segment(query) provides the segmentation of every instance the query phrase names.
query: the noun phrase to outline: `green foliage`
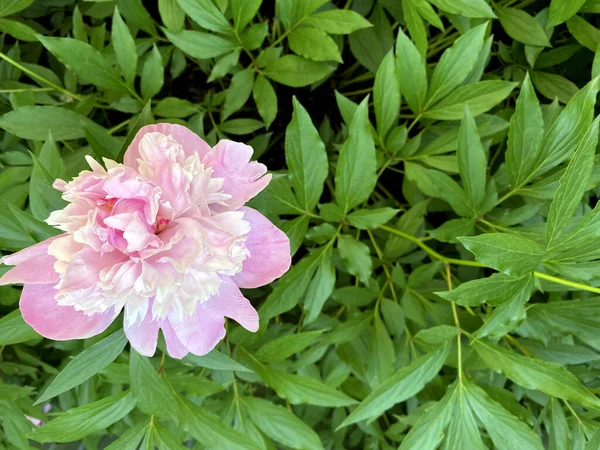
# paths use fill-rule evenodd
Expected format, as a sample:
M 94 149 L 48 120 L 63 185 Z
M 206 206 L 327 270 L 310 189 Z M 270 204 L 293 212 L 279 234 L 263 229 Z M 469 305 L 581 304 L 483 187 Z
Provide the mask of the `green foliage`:
M 448 449 L 600 449 L 600 296 L 600 158 L 596 155 L 598 139 L 597 98 L 600 80 L 599 0 L 275 0 L 116 0 L 3 0 L 0 4 L 0 246 L 3 256 L 60 233 L 43 221 L 65 203 L 51 185 L 56 178 L 69 179 L 86 169 L 85 156 L 120 160 L 139 128 L 160 121 L 185 125 L 213 146 L 220 138 L 247 142 L 274 175 L 269 187 L 250 203 L 290 236 L 293 268 L 270 286 L 245 292 L 260 313 L 260 330 L 253 335 L 229 320 L 227 338 L 208 355 L 170 359 L 161 337 L 157 354 L 150 359 L 129 348 L 119 320 L 99 336 L 83 341 L 51 342 L 38 335 L 26 324 L 18 309 L 19 287 L 0 286 L 0 449 L 23 449 L 43 443 L 113 450 L 207 448 L 246 449 Z M 27 417 L 45 422 L 37 428 Z

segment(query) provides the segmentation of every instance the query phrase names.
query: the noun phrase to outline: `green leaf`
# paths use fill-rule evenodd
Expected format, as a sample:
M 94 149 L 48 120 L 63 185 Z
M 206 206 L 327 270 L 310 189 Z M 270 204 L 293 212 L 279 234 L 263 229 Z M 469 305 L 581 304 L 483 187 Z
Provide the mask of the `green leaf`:
M 288 36 L 288 42 L 291 49 L 299 55 L 308 59 L 316 61 L 336 61 L 341 63 L 342 59 L 336 42 L 326 33 L 318 29 L 307 27 L 297 27 Z
M 47 218 L 52 211 L 59 210 L 63 208 L 67 205 L 66 201 L 62 199 L 62 193 L 53 188 L 54 178 L 41 163 L 37 157 L 32 154 L 31 156 L 34 164 L 29 185 L 30 188 L 29 193 L 30 206 L 33 216 L 38 219 L 43 220 Z
M 243 135 L 250 134 L 265 126 L 261 121 L 250 119 L 234 119 L 230 120 L 220 123 L 219 128 L 222 132 L 237 135 Z
M 599 77 L 589 83 L 572 98 L 549 129 L 543 142 L 541 151 L 535 165 L 537 169 L 530 178 L 539 176 L 559 164 L 574 151 L 591 125 L 594 114 L 594 107 L 598 91 Z
M 119 330 L 90 347 L 82 352 L 73 359 L 67 365 L 56 377 L 35 402 L 37 404 L 44 402 L 79 385 L 93 376 L 109 365 L 120 355 L 128 341 L 122 330 Z
M 179 32 L 172 32 L 167 30 L 163 30 L 168 39 L 178 48 L 183 52 L 195 58 L 204 59 L 213 58 L 230 52 L 239 48 L 240 45 L 214 34 L 197 31 L 187 30 L 183 30 Z
M 264 122 L 267 130 L 276 117 L 278 109 L 278 101 L 276 92 L 267 78 L 260 74 L 258 74 L 255 80 L 252 94 L 259 113 Z
M 594 450 L 600 447 L 600 431 L 599 429 L 587 443 L 585 449 L 586 450 Z
M 586 1 L 587 0 L 551 0 L 549 12 L 549 18 L 546 27 L 547 28 L 553 27 L 566 21 L 578 12 Z
M 473 234 L 475 227 L 475 219 L 452 219 L 447 221 L 439 227 L 433 230 L 428 230 L 427 233 L 436 240 L 443 242 L 458 243 L 457 238 L 461 236 L 468 236 Z
M 480 436 L 477 422 L 473 412 L 467 400 L 468 391 L 466 383 L 459 382 L 457 389 L 457 398 L 454 404 L 454 410 L 448 426 L 446 442 L 444 444 L 444 448 L 450 450 L 450 449 L 469 448 L 475 450 L 487 450 L 487 446 L 484 445 Z
M 550 100 L 558 99 L 561 103 L 567 103 L 579 90 L 578 86 L 564 77 L 559 75 L 538 71 L 536 71 L 531 73 L 531 80 L 538 91 L 543 95 Z
M 545 47 L 551 47 L 551 45 L 545 31 L 536 19 L 523 10 L 514 8 L 498 7 L 496 11 L 499 20 L 506 33 L 512 38 L 521 43 L 534 46 Z
M 14 384 L 5 384 L 4 382 L 0 382 L 0 400 L 6 400 L 11 401 L 16 400 L 22 398 L 29 397 L 34 388 L 30 386 L 21 386 Z
M 294 55 L 286 55 L 268 64 L 262 73 L 267 77 L 281 84 L 292 87 L 303 87 L 309 85 L 318 81 L 329 75 L 332 71 L 333 67 L 324 62 L 313 61 Z
M 225 120 L 235 112 L 242 108 L 249 98 L 253 90 L 254 78 L 254 70 L 250 67 L 247 68 L 236 73 L 232 78 L 231 83 L 226 92 L 225 101 L 223 107 L 222 120 Z
M 304 307 L 305 316 L 303 324 L 306 325 L 315 321 L 321 312 L 324 304 L 330 296 L 335 286 L 336 278 L 336 273 L 334 265 L 332 261 L 331 250 L 328 250 L 323 256 L 313 278 L 308 286 Z
M 85 136 L 94 154 L 98 159 L 105 158 L 114 160 L 117 157 L 122 144 L 121 140 L 109 134 L 108 131 L 99 126 L 90 126 L 87 124 L 84 126 Z
M 471 71 L 483 46 L 484 37 L 488 24 L 486 22 L 473 28 L 457 39 L 453 45 L 443 53 L 433 73 L 429 89 L 428 96 L 427 105 L 431 107 L 461 84 Z
M 234 360 L 217 350 L 213 350 L 210 352 L 201 356 L 189 354 L 182 360 L 199 367 L 207 368 L 213 370 L 219 370 L 243 372 L 251 373 L 252 370 Z
M 16 309 L 0 319 L 0 346 L 6 346 L 26 342 L 39 337 L 39 336 L 23 319 L 20 310 Z
M 461 120 L 465 106 L 469 108 L 474 117 L 486 112 L 507 98 L 517 85 L 516 83 L 498 80 L 488 80 L 459 87 L 434 106 L 424 112 L 423 117 L 442 120 Z
M 37 34 L 35 30 L 28 26 L 23 23 L 13 20 L 6 19 L 0 18 L 0 32 L 8 34 L 19 40 L 30 42 L 37 42 Z
M 230 5 L 236 30 L 239 31 L 245 27 L 254 17 L 258 11 L 261 5 L 262 0 L 231 0 Z
M 427 0 L 441 10 L 451 13 L 473 18 L 494 18 L 496 17 L 492 10 L 485 0 Z
M 365 243 L 355 239 L 354 237 L 346 234 L 342 234 L 338 238 L 337 242 L 340 255 L 343 260 L 348 271 L 351 274 L 358 277 L 362 283 L 367 284 L 373 269 L 373 265 L 369 248 Z
M 424 413 L 420 417 L 402 441 L 399 450 L 436 450 L 444 437 L 444 431 L 448 425 L 452 417 L 456 404 L 458 395 L 457 392 L 459 388 L 457 382 L 450 386 L 442 399 L 438 402 L 425 409 Z
M 600 400 L 590 393 L 576 377 L 559 364 L 519 355 L 513 352 L 481 340 L 474 340 L 472 345 L 488 367 L 493 370 L 501 372 L 512 381 L 527 389 L 534 389 L 559 398 L 575 402 L 592 409 L 600 410 Z
M 414 3 L 409 0 L 402 0 L 402 4 L 404 15 L 404 19 L 406 22 L 409 33 L 422 57 L 425 59 L 428 45 L 427 38 L 427 32 L 423 21 Z
M 174 97 L 166 97 L 159 101 L 154 108 L 154 112 L 157 116 L 173 118 L 184 118 L 199 112 L 198 108 L 194 104 L 187 100 Z
M 158 94 L 162 88 L 164 83 L 164 70 L 162 62 L 162 57 L 155 44 L 149 53 L 144 63 L 141 78 L 141 90 L 142 96 L 146 101 Z
M 147 10 L 142 3 L 142 0 L 117 0 L 117 5 L 122 16 L 134 27 L 141 29 L 145 31 L 154 37 L 158 37 L 156 29 L 154 25 L 155 22 Z M 103 30 L 99 26 L 96 30 Z
M 574 16 L 567 21 L 567 27 L 572 36 L 582 45 L 592 51 L 595 51 L 600 43 L 600 31 L 585 20 L 578 16 Z
M 341 149 L 335 175 L 335 194 L 338 205 L 346 212 L 368 199 L 377 181 L 375 148 L 369 126 L 368 111 L 368 96 L 359 106 L 349 127 L 349 135 Z
M 340 425 L 339 428 L 364 420 L 369 421 L 381 415 L 396 404 L 404 401 L 420 392 L 428 382 L 432 380 L 439 372 L 449 354 L 450 346 L 448 342 L 438 349 L 418 358 L 409 365 L 401 369 L 374 389 L 351 413 Z
M 550 397 L 550 403 L 551 425 L 549 428 L 549 446 L 550 450 L 557 450 L 569 448 L 569 426 L 560 402 L 556 398 Z M 600 446 L 600 441 L 598 443 Z
M 580 203 L 587 188 L 594 164 L 595 153 L 598 141 L 599 123 L 600 118 L 597 118 L 592 124 L 579 144 L 559 182 L 559 186 L 554 196 L 547 219 L 546 236 L 546 247 L 550 248 L 556 243 Z
M 510 122 L 506 155 L 506 167 L 508 179 L 511 187 L 514 188 L 525 183 L 536 168 L 536 156 L 540 153 L 544 129 L 541 109 L 537 98 L 528 75 L 524 79 L 516 104 L 515 112 L 511 117 Z
M 11 15 L 16 13 L 26 8 L 31 4 L 32 4 L 34 0 L 3 0 L 2 4 L 0 4 L 0 17 Z
M 468 107 L 466 107 L 459 132 L 457 153 L 458 167 L 464 190 L 466 195 L 467 201 L 470 205 L 474 216 L 479 215 L 481 205 L 485 198 L 486 187 L 487 165 L 486 155 L 482 146 L 478 133 L 476 124 Z
M 179 438 L 174 435 L 170 430 L 166 428 L 158 422 L 152 424 L 151 433 L 152 431 L 152 437 L 155 444 L 158 448 L 158 450 L 188 450 L 180 441 L 184 438 Z
M 137 65 L 138 59 L 135 41 L 131 34 L 129 29 L 121 17 L 117 7 L 115 7 L 112 25 L 112 42 L 118 64 L 122 71 L 125 79 L 128 84 L 132 87 L 137 71 Z
M 393 52 L 391 49 L 380 65 L 375 77 L 374 88 L 374 106 L 378 133 L 381 139 L 384 140 L 391 128 L 397 124 L 401 101 L 398 79 L 396 73 L 396 66 Z
M 469 404 L 483 425 L 498 450 L 513 450 L 517 448 L 520 450 L 543 450 L 544 448 L 540 439 L 528 426 L 516 417 L 511 414 L 498 403 L 490 398 L 485 391 L 469 381 L 465 381 L 465 386 L 466 398 Z
M 290 356 L 303 350 L 316 341 L 323 332 L 323 330 L 316 330 L 307 332 L 295 333 L 279 337 L 268 342 L 259 349 L 255 354 L 256 358 L 262 361 L 267 362 L 282 361 L 286 359 Z
M 54 140 L 53 139 L 51 134 L 49 134 L 48 138 L 41 148 L 39 155 L 39 162 L 48 172 L 52 178 L 63 178 L 66 174 L 66 167 Z
M 115 70 L 94 47 L 84 42 L 70 38 L 45 37 L 38 34 L 38 39 L 46 49 L 52 53 L 63 64 L 70 70 L 86 81 L 104 89 L 122 92 L 129 92 L 127 86 Z
M 162 418 L 178 421 L 176 400 L 173 395 L 169 387 L 158 374 L 155 369 L 147 358 L 138 354 L 135 350 L 131 349 L 130 354 L 130 380 L 131 390 L 137 401 L 137 407 L 148 414 L 152 414 Z
M 398 74 L 400 91 L 406 100 L 411 110 L 416 114 L 420 113 L 424 107 L 427 94 L 427 78 L 425 65 L 421 55 L 411 40 L 410 40 L 399 27 L 396 45 L 396 63 Z
M 342 9 L 334 9 L 315 14 L 308 17 L 303 23 L 312 27 L 330 34 L 350 34 L 358 30 L 374 26 L 369 21 L 354 11 Z
M 349 223 L 356 228 L 365 230 L 378 228 L 379 226 L 388 222 L 398 214 L 399 210 L 394 208 L 384 207 L 385 208 L 362 209 L 357 210 L 349 214 L 347 217 Z
M 205 29 L 225 34 L 231 34 L 232 28 L 230 24 L 225 17 L 217 7 L 211 0 L 177 0 L 180 6 L 192 20 Z
M 176 0 L 158 0 L 158 10 L 163 23 L 170 31 L 177 32 L 181 31 L 184 27 L 185 23 L 185 13 Z
M 535 242 L 525 238 L 504 233 L 487 233 L 482 235 L 473 237 L 462 237 L 458 239 L 469 251 L 475 255 L 475 259 L 481 263 L 512 276 L 518 277 L 532 271 L 540 262 L 544 254 L 543 249 L 540 245 Z
M 264 399 L 253 397 L 243 397 L 242 402 L 247 408 L 250 418 L 261 431 L 263 433 L 272 439 L 290 448 L 297 449 L 322 449 L 323 447 L 319 437 L 315 431 L 304 422 L 297 417 L 289 410 Z
M 12 214 L 11 220 L 13 224 L 17 224 L 19 228 L 31 236 L 35 242 L 40 242 L 44 240 L 57 235 L 60 234 L 60 230 L 57 229 L 48 225 L 44 222 L 35 218 L 8 202 L 0 200 L 0 210 L 6 210 L 6 214 Z
M 454 211 L 462 217 L 472 217 L 472 212 L 468 204 L 466 196 L 462 188 L 451 178 L 447 175 L 437 170 L 425 168 L 417 163 L 405 162 L 405 173 L 409 180 L 415 182 L 421 192 L 431 197 L 442 199 L 449 203 Z
M 154 121 L 151 110 L 151 102 L 152 101 L 148 100 L 142 110 L 137 116 L 137 117 L 130 128 L 125 139 L 120 148 L 117 155 L 116 161 L 121 162 L 127 149 L 133 140 L 138 131 L 144 126 L 153 123 Z
M 476 306 L 484 302 L 493 305 L 497 305 L 507 301 L 528 284 L 530 277 L 515 278 L 501 273 L 496 273 L 488 277 L 469 281 L 462 283 L 456 288 L 450 291 L 436 292 L 438 296 L 462 306 Z
M 124 417 L 135 407 L 135 400 L 130 391 L 120 393 L 86 405 L 73 408 L 64 413 L 57 418 L 45 424 L 31 433 L 29 437 L 37 442 L 44 443 L 48 442 L 59 443 L 75 441 L 98 431 L 104 430 Z
M 313 124 L 308 113 L 297 99 L 293 96 L 293 109 L 292 120 L 286 129 L 285 142 L 285 153 L 287 165 L 289 169 L 289 177 L 300 204 L 308 211 L 312 211 L 320 199 L 323 191 L 324 184 L 328 174 L 328 164 L 326 150 L 317 130 Z
M 89 124 L 91 127 L 95 125 L 92 121 L 68 109 L 55 106 L 24 106 L 0 116 L 0 128 L 1 128 L 21 138 L 41 141 L 46 140 L 50 132 L 54 139 L 59 141 L 77 139 L 85 137 L 84 125 Z M 36 127 L 31 126 L 32 122 L 36 124 Z

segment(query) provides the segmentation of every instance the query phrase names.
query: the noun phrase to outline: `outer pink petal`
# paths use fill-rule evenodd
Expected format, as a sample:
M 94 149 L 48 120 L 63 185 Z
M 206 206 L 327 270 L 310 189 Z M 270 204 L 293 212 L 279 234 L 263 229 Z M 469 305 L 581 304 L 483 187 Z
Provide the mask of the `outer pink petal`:
M 175 332 L 168 319 L 162 321 L 161 326 L 165 339 L 168 353 L 171 357 L 175 358 L 180 359 L 186 356 L 189 352 L 187 348 L 181 342 L 177 336 Z
M 242 271 L 236 274 L 232 278 L 239 287 L 246 288 L 253 288 L 265 285 L 280 277 L 290 269 L 291 259 L 289 238 L 258 211 L 248 207 L 243 207 L 239 209 L 244 212 L 244 220 L 250 222 L 251 230 L 247 235 L 246 246 L 250 252 L 250 256 L 243 262 Z
M 56 284 L 60 279 L 59 275 L 54 269 L 55 257 L 47 254 L 43 254 L 32 258 L 22 262 L 6 273 L 0 279 L 0 285 L 7 284 L 25 283 L 44 284 Z
M 204 355 L 211 351 L 225 335 L 224 321 L 224 317 L 217 312 L 206 307 L 206 303 L 199 304 L 195 312 L 191 316 L 185 315 L 181 320 L 172 313 L 168 318 L 179 341 L 192 353 L 198 355 Z
M 256 332 L 259 327 L 259 318 L 257 312 L 248 300 L 243 295 L 232 279 L 228 277 L 223 277 L 223 282 L 220 286 L 219 293 L 211 298 L 206 302 L 202 304 L 214 311 L 217 311 L 224 316 L 234 320 L 251 332 Z
M 145 317 L 141 322 L 137 321 L 133 324 L 129 326 L 125 325 L 124 330 L 127 337 L 131 345 L 136 351 L 142 355 L 150 357 L 154 355 L 156 348 L 160 324 L 159 320 L 152 320 L 152 315 L 149 310 Z
M 206 154 L 210 152 L 210 146 L 197 135 L 187 128 L 181 125 L 165 123 L 160 123 L 152 125 L 148 125 L 140 129 L 129 146 L 124 156 L 124 164 L 137 170 L 138 166 L 137 159 L 140 159 L 139 146 L 139 142 L 145 134 L 153 132 L 159 132 L 166 135 L 170 135 L 182 146 L 186 156 L 190 156 L 194 153 L 198 153 L 201 159 L 205 157 Z
M 267 169 L 263 164 L 256 162 L 250 162 L 253 151 L 250 146 L 228 140 L 221 140 L 203 160 L 204 164 L 213 169 L 212 177 L 223 178 L 224 182 L 222 192 L 229 194 L 233 197 L 226 202 L 233 209 L 237 209 L 255 196 L 267 186 L 272 178 L 270 174 L 263 176 Z
M 57 236 L 50 238 L 32 246 L 26 248 L 22 250 L 6 256 L 0 258 L 0 263 L 8 265 L 17 265 L 30 259 L 36 257 L 48 254 L 48 249 L 52 241 L 58 238 L 66 236 L 62 234 Z
M 76 311 L 72 306 L 58 306 L 54 299 L 56 292 L 52 284 L 25 284 L 20 301 L 20 310 L 25 321 L 44 337 L 54 340 L 65 340 L 89 338 L 102 332 L 106 329 L 118 314 L 118 311 L 110 310 L 104 313 L 87 316 L 82 311 Z

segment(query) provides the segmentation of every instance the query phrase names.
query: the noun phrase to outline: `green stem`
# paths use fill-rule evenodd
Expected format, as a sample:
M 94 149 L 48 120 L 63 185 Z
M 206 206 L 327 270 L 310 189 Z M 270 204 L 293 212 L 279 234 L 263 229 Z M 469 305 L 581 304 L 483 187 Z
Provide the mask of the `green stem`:
M 26 74 L 30 77 L 34 79 L 38 80 L 44 83 L 58 91 L 70 97 L 79 101 L 83 101 L 83 97 L 77 94 L 73 93 L 54 83 L 48 80 L 44 77 L 30 70 L 18 62 L 1 52 L 0 53 L 0 59 L 3 59 Z
M 577 289 L 595 293 L 600 295 L 600 288 L 595 287 L 580 283 L 562 279 L 542 272 L 535 271 L 534 274 L 536 277 L 559 284 Z

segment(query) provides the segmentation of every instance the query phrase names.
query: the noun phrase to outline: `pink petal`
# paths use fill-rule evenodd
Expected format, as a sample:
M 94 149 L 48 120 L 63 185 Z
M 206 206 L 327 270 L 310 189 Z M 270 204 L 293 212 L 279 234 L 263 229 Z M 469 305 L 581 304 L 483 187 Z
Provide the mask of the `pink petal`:
M 202 304 L 211 309 L 218 312 L 226 317 L 233 319 L 249 331 L 256 332 L 259 327 L 259 318 L 257 312 L 248 300 L 243 295 L 232 279 L 228 277 L 222 277 L 223 282 L 220 286 L 219 293 L 211 298 L 206 302 Z
M 267 186 L 271 179 L 271 175 L 264 175 L 267 169 L 263 164 L 256 162 L 250 162 L 253 151 L 250 146 L 228 140 L 221 140 L 206 156 L 202 162 L 213 169 L 213 177 L 225 179 L 221 190 L 233 197 L 225 202 L 233 209 L 237 209 L 255 196 Z
M 54 297 L 57 291 L 53 288 L 53 284 L 26 284 L 23 289 L 20 301 L 20 310 L 25 321 L 37 332 L 44 337 L 55 340 L 65 340 L 89 338 L 102 332 L 107 328 L 118 314 L 118 311 L 110 310 L 104 313 L 95 314 L 88 316 L 70 306 L 60 306 L 55 302 Z
M 17 265 L 32 258 L 48 254 L 48 249 L 52 241 L 58 238 L 66 236 L 66 234 L 63 234 L 50 238 L 39 243 L 34 245 L 12 254 L 0 258 L 0 263 L 8 265 Z
M 177 359 L 180 359 L 186 356 L 189 352 L 187 348 L 181 343 L 169 321 L 170 320 L 163 320 L 161 324 L 161 328 L 166 342 L 167 350 L 170 356 Z
M 194 153 L 198 153 L 201 159 L 210 151 L 210 146 L 197 135 L 184 126 L 166 123 L 160 123 L 152 125 L 148 125 L 140 129 L 129 146 L 124 156 L 124 164 L 137 170 L 138 166 L 137 159 L 140 158 L 139 144 L 143 136 L 148 133 L 154 132 L 158 132 L 166 135 L 170 135 L 182 146 L 186 156 L 190 156 Z
M 60 278 L 54 269 L 55 257 L 47 254 L 43 254 L 20 263 L 15 267 L 4 274 L 0 279 L 0 285 L 7 284 L 25 283 L 48 284 L 57 284 Z
M 154 355 L 156 348 L 160 324 L 160 320 L 152 320 L 152 315 L 149 310 L 142 321 L 137 321 L 129 326 L 125 325 L 124 330 L 127 337 L 131 345 L 139 354 L 150 357 Z
M 289 270 L 291 262 L 289 238 L 285 234 L 260 213 L 252 208 L 243 207 L 239 210 L 244 212 L 244 219 L 250 223 L 251 230 L 247 235 L 246 246 L 251 255 L 243 262 L 242 271 L 236 274 L 232 278 L 239 287 L 246 288 L 253 288 L 265 285 L 280 277 Z

